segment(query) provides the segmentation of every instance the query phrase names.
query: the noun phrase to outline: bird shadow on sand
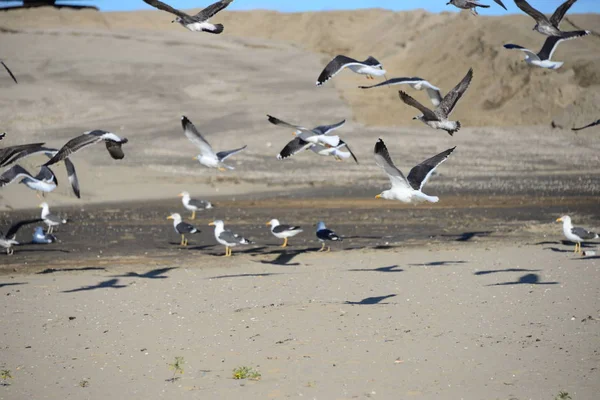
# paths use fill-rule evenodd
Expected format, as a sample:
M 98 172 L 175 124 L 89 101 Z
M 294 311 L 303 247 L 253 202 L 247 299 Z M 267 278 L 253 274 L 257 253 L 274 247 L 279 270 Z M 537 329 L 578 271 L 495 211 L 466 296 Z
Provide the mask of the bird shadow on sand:
M 263 250 L 267 248 L 266 246 L 260 246 L 262 247 L 257 247 L 248 249 L 238 250 L 233 249 L 232 252 L 232 256 L 234 256 L 237 254 L 248 254 L 259 253 Z M 210 255 L 214 257 L 219 257 L 223 256 L 223 253 L 210 253 L 206 255 Z
M 100 267 L 86 267 L 82 268 L 46 268 L 45 270 L 35 273 L 38 274 L 49 274 L 59 272 L 69 272 L 90 271 L 106 271 L 106 268 Z
M 18 248 L 18 251 L 15 251 L 15 254 L 26 253 L 45 252 L 53 252 L 66 253 L 70 253 L 70 251 L 61 249 L 40 249 L 42 248 L 28 249 Z
M 6 287 L 9 286 L 15 286 L 28 284 L 28 282 L 16 282 L 12 283 L 0 283 L 0 288 Z
M 585 256 L 581 258 L 577 258 L 576 260 L 581 261 L 589 260 L 593 260 L 600 259 L 600 256 L 589 256 L 585 257 Z
M 490 270 L 478 271 L 473 274 L 476 275 L 484 275 L 497 273 L 510 272 L 537 272 L 541 270 L 537 269 L 533 270 L 531 269 L 511 268 L 507 269 L 497 270 Z
M 80 288 L 63 291 L 61 293 L 71 293 L 83 291 L 89 291 L 99 289 L 107 289 L 105 288 L 119 289 L 128 287 L 128 285 L 118 285 L 119 279 L 110 279 L 110 280 L 99 282 L 98 284 L 90 286 L 85 286 Z
M 177 269 L 177 267 L 168 267 L 166 268 L 155 269 L 141 274 L 134 272 L 129 272 L 125 274 L 121 275 L 115 275 L 111 277 L 119 278 L 130 277 L 136 278 L 155 279 L 165 279 L 169 277 L 164 274 L 174 269 Z
M 445 237 L 452 237 L 456 238 L 453 240 L 460 242 L 464 242 L 472 240 L 473 238 L 482 237 L 486 237 L 492 234 L 494 232 L 492 231 L 472 231 L 468 232 L 464 232 L 459 234 L 444 234 L 440 236 Z
M 343 303 L 345 304 L 354 305 L 370 305 L 385 304 L 389 304 L 391 303 L 384 302 L 382 303 L 383 300 L 393 297 L 398 296 L 395 294 L 391 294 L 389 295 L 365 298 L 358 302 L 347 301 Z
M 436 261 L 432 262 L 415 264 L 409 264 L 409 266 L 434 266 L 432 267 L 439 266 L 454 265 L 463 264 L 467 263 L 467 261 Z
M 274 260 L 268 261 L 266 260 L 256 261 L 263 264 L 277 265 L 284 266 L 298 266 L 302 264 L 298 262 L 292 263 L 291 262 L 294 258 L 300 254 L 317 253 L 320 248 L 309 248 L 290 250 L 292 249 L 280 250 L 274 250 L 254 255 L 270 255 L 277 254 L 277 256 Z
M 524 284 L 533 285 L 552 285 L 559 284 L 559 282 L 541 282 L 539 274 L 535 274 L 527 274 L 520 277 L 518 281 L 510 282 L 506 282 L 487 285 L 485 286 L 493 286 L 514 285 Z
M 216 276 L 205 278 L 206 279 L 222 279 L 233 278 L 254 277 L 264 277 L 283 274 L 281 273 L 249 273 L 245 274 L 238 274 L 224 275 Z
M 398 265 L 391 265 L 393 266 L 389 266 L 376 268 L 368 269 L 370 268 L 358 269 L 350 269 L 347 271 L 358 272 L 402 272 L 405 270 L 401 269 L 400 269 Z
M 573 249 L 563 249 L 556 247 L 546 247 L 542 249 L 545 250 L 549 250 L 554 252 L 563 253 L 574 253 Z M 594 249 L 595 247 L 596 246 L 583 244 L 580 246 L 583 248 L 590 248 Z

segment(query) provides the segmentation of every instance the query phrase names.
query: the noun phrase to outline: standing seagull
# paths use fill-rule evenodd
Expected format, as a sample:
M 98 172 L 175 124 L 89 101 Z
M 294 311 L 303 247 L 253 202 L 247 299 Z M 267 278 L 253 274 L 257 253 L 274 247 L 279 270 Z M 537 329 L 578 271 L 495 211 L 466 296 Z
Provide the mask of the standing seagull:
M 450 121 L 448 118 L 452 112 L 457 103 L 468 88 L 471 82 L 473 75 L 472 67 L 461 82 L 448 93 L 434 111 L 424 106 L 416 100 L 401 90 L 399 93 L 401 100 L 407 104 L 420 110 L 423 114 L 413 118 L 421 121 L 427 125 L 435 129 L 442 129 L 452 136 L 456 132 L 462 127 L 459 121 Z
M 364 89 L 368 89 L 382 86 L 386 85 L 388 86 L 404 84 L 408 84 L 412 88 L 416 90 L 426 90 L 427 94 L 434 106 L 438 106 L 442 100 L 441 90 L 427 81 L 421 78 L 417 77 L 402 77 L 398 78 L 393 78 L 377 84 L 369 86 L 359 86 L 359 88 Z
M 325 241 L 343 241 L 343 239 L 331 230 L 327 229 L 325 224 L 322 220 L 317 224 L 316 235 L 318 240 L 322 243 L 322 247 L 318 251 L 320 252 L 325 250 Z M 327 253 L 331 250 L 330 246 L 328 244 L 327 249 Z
M 180 192 L 179 197 L 182 197 L 182 202 L 184 207 L 188 210 L 192 211 L 191 220 L 195 220 L 196 211 L 209 209 L 213 208 L 212 203 L 208 201 L 202 200 L 191 199 L 190 194 L 186 191 L 185 191 L 181 193 Z
M 383 68 L 381 63 L 370 55 L 365 61 L 358 61 L 352 58 L 343 55 L 339 55 L 329 62 L 319 76 L 315 85 L 320 86 L 332 78 L 345 68 L 348 68 L 358 74 L 366 75 L 367 79 L 374 79 L 373 76 L 384 76 L 386 72 Z
M 103 141 L 105 142 L 107 150 L 113 159 L 119 160 L 125 158 L 121 146 L 129 141 L 125 138 L 122 139 L 115 134 L 104 130 L 95 130 L 93 131 L 89 131 L 68 141 L 49 161 L 44 164 L 45 166 L 49 166 L 65 159 L 81 149 Z
M 227 257 L 232 256 L 232 251 L 231 247 L 233 247 L 239 244 L 244 245 L 248 244 L 252 244 L 253 242 L 243 237 L 238 234 L 224 228 L 224 222 L 221 220 L 216 220 L 208 224 L 215 227 L 214 233 L 215 237 L 218 242 L 226 247 L 226 254 L 223 256 Z
M 1 63 L 3 67 L 4 67 L 11 77 L 16 84 L 18 84 L 16 77 L 14 75 L 8 67 L 3 61 L 0 61 L 0 65 Z
M 579 128 L 572 128 L 573 131 L 577 131 L 581 130 L 598 125 L 600 125 L 600 119 L 598 119 L 598 120 L 587 125 Z
M 48 204 L 45 202 L 38 207 L 42 208 L 41 217 L 43 221 L 49 228 L 47 233 L 52 233 L 55 226 L 62 224 L 66 224 L 67 220 L 55 215 L 50 213 Z
M 489 8 L 490 6 L 479 3 L 479 1 L 475 0 L 451 0 L 445 5 L 453 5 L 458 8 L 463 9 L 469 9 L 473 15 L 478 15 L 476 8 L 478 7 L 485 8 Z M 501 0 L 494 0 L 496 3 L 506 10 L 507 9 Z
M 581 253 L 581 243 L 585 240 L 591 240 L 599 238 L 599 235 L 593 232 L 587 231 L 586 229 L 579 227 L 573 227 L 570 216 L 566 216 L 561 217 L 556 220 L 558 222 L 563 222 L 563 232 L 566 238 L 572 242 L 575 242 L 575 253 Z
M 552 70 L 560 68 L 565 63 L 558 61 L 552 61 L 551 58 L 559 43 L 565 40 L 573 39 L 580 36 L 585 36 L 589 34 L 589 31 L 577 31 L 577 36 L 560 37 L 558 36 L 551 36 L 546 39 L 541 50 L 536 54 L 530 50 L 518 45 L 512 44 L 506 44 L 503 46 L 507 49 L 520 50 L 526 54 L 525 60 L 528 64 Z
M 201 31 L 215 34 L 219 34 L 224 31 L 224 26 L 221 24 L 213 24 L 209 23 L 209 19 L 229 5 L 234 0 L 221 0 L 205 8 L 195 15 L 191 16 L 164 3 L 157 0 L 144 0 L 144 2 L 158 9 L 168 12 L 177 16 L 172 22 L 177 22 L 190 31 Z
M 585 31 L 577 31 L 565 32 L 560 30 L 559 26 L 565 14 L 577 0 L 568 0 L 556 9 L 553 15 L 549 19 L 542 13 L 534 8 L 525 0 L 515 0 L 516 5 L 524 12 L 536 20 L 536 23 L 533 29 L 546 36 L 557 36 L 565 38 L 573 36 L 578 37 L 583 36 L 582 32 L 587 32 Z
M 174 213 L 167 217 L 167 219 L 173 220 L 173 225 L 176 232 L 181 235 L 181 241 L 180 246 L 188 246 L 188 241 L 185 237 L 185 234 L 195 234 L 201 232 L 196 228 L 190 224 L 183 222 L 181 217 L 179 213 Z
M 436 196 L 430 196 L 423 193 L 422 189 L 425 184 L 436 168 L 448 158 L 450 154 L 454 151 L 454 147 L 436 155 L 424 161 L 411 169 L 407 179 L 402 173 L 394 164 L 382 139 L 379 139 L 375 146 L 374 151 L 375 160 L 378 166 L 382 168 L 390 180 L 391 184 L 391 188 L 380 193 L 375 197 L 390 200 L 398 200 L 403 202 L 416 204 L 424 201 L 437 203 L 440 199 Z
M 283 248 L 287 247 L 288 243 L 288 238 L 296 235 L 304 231 L 298 226 L 294 226 L 282 224 L 276 219 L 272 219 L 271 221 L 267 222 L 266 226 L 271 226 L 271 233 L 276 237 L 280 239 L 284 239 L 284 242 L 281 247 Z
M 211 146 L 193 124 L 186 116 L 182 116 L 182 126 L 184 131 L 184 135 L 194 144 L 199 148 L 200 154 L 193 158 L 198 160 L 200 164 L 210 168 L 217 168 L 221 171 L 225 171 L 227 169 L 232 170 L 236 168 L 223 163 L 225 160 L 231 156 L 244 150 L 247 146 L 245 145 L 240 148 L 232 150 L 223 151 L 216 153 L 213 150 Z

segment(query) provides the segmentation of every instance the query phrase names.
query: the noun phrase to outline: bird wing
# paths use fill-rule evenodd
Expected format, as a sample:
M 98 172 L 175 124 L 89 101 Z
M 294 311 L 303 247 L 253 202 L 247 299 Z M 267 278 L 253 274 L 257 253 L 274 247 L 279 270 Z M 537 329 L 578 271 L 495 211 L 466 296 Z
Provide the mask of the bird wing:
M 518 45 L 512 44 L 506 44 L 505 43 L 504 48 L 508 49 L 519 50 L 525 53 L 532 59 L 535 60 L 540 60 L 539 55 L 530 50 Z
M 453 88 L 450 92 L 448 92 L 436 110 L 435 110 L 437 115 L 446 118 L 451 114 L 457 103 L 466 91 L 470 85 L 473 75 L 473 70 L 471 67 L 464 78 L 460 81 L 458 85 Z
M 316 84 L 318 86 L 323 85 L 327 81 L 332 78 L 342 70 L 350 65 L 362 65 L 364 64 L 352 58 L 342 55 L 338 55 L 331 60 L 326 66 L 321 73 L 318 78 Z
M 350 148 L 346 142 L 342 141 L 339 142 L 341 142 L 339 147 L 346 147 L 348 151 L 354 160 L 356 164 L 360 164 L 359 163 L 357 159 L 357 158 Z
M 324 125 L 313 128 L 312 132 L 316 132 L 325 135 L 341 127 L 345 124 L 346 120 L 343 120 L 339 122 L 331 125 Z
M 0 167 L 3 167 L 14 162 L 23 157 L 36 152 L 41 151 L 42 147 L 44 143 L 31 143 L 33 144 L 28 144 L 12 146 L 7 147 L 0 150 Z
M 7 185 L 22 177 L 26 177 L 34 179 L 34 178 L 29 172 L 19 165 L 16 165 L 3 172 L 0 176 L 0 188 Z
M 282 224 L 280 224 L 272 229 L 273 232 L 276 233 L 280 233 L 288 231 L 293 231 L 301 229 L 301 227 L 299 226 L 294 226 Z
M 68 177 L 68 179 L 72 187 L 72 189 L 77 198 L 81 198 L 80 194 L 80 190 L 79 183 L 74 164 L 72 162 L 69 158 L 67 158 L 63 161 L 65 161 L 65 165 Z
M 85 133 L 68 141 L 49 161 L 44 164 L 45 166 L 49 166 L 56 163 L 61 161 L 69 157 L 74 153 L 86 147 L 102 141 L 104 139 L 100 136 L 92 133 Z
M 178 16 L 182 18 L 188 18 L 191 17 L 187 14 L 168 5 L 160 1 L 156 0 L 144 0 L 144 2 L 157 9 L 165 11 Z
M 494 0 L 495 4 L 496 3 L 506 10 L 508 9 L 506 7 L 501 0 Z
M 573 131 L 577 131 L 581 130 L 598 125 L 600 124 L 600 119 L 598 119 L 598 120 L 587 125 L 579 128 L 572 128 Z
M 0 134 L 0 140 L 2 140 L 6 135 L 6 133 L 4 132 Z
M 278 155 L 276 159 L 285 159 L 305 150 L 316 145 L 306 141 L 299 137 L 296 137 L 287 144 L 281 151 Z
M 18 84 L 18 82 L 16 78 L 12 72 L 8 67 L 3 61 L 0 61 L 0 62 L 9 74 L 15 83 Z
M 240 238 L 238 234 L 236 234 L 229 230 L 224 230 L 220 233 L 219 238 L 227 243 L 238 243 Z
M 536 20 L 538 23 L 543 21 L 549 23 L 551 22 L 548 19 L 544 14 L 539 11 L 535 9 L 525 0 L 515 0 L 515 4 L 524 12 Z
M 577 0 L 568 0 L 558 7 L 550 18 L 550 22 L 551 22 L 553 26 L 558 27 L 564 17 L 566 13 Z
M 394 164 L 384 143 L 382 139 L 379 139 L 375 146 L 374 150 L 374 154 L 375 160 L 378 166 L 383 169 L 388 176 L 392 185 L 392 187 L 397 186 L 408 188 L 410 186 L 408 182 L 402 173 Z
M 204 22 L 228 6 L 233 0 L 222 0 L 210 5 L 202 10 L 194 16 L 194 18 Z
M 188 204 L 197 208 L 205 208 L 205 206 L 209 203 L 206 201 L 202 200 L 190 199 L 189 203 Z
M 572 233 L 582 239 L 586 240 L 595 239 L 597 236 L 597 234 L 593 232 L 587 231 L 586 229 L 579 227 L 573 227 L 571 230 Z
M 182 223 L 177 224 L 176 228 L 179 233 L 195 233 L 199 232 L 194 226 L 190 224 L 185 222 L 180 222 Z
M 240 152 L 246 149 L 247 145 L 244 145 L 243 147 L 231 150 L 222 151 L 217 153 L 216 155 L 218 160 L 222 162 L 231 156 Z
M 182 126 L 184 131 L 184 135 L 194 144 L 198 147 L 202 155 L 207 156 L 211 156 L 215 154 L 211 146 L 197 129 L 194 125 L 187 117 L 183 116 L 182 119 Z
M 14 239 L 16 236 L 16 234 L 21 227 L 32 224 L 41 222 L 44 221 L 40 218 L 36 218 L 38 219 L 24 220 L 16 223 L 11 226 L 5 236 L 5 238 L 10 239 Z
M 455 146 L 424 161 L 412 168 L 408 175 L 407 179 L 414 190 L 421 190 L 437 167 L 446 160 L 456 147 Z
M 317 135 L 321 135 L 321 133 L 304 127 L 291 124 L 277 118 L 270 115 L 267 115 L 268 119 L 269 122 L 275 125 L 280 126 L 291 128 L 298 131 L 305 132 L 310 134 L 310 136 Z
M 404 103 L 417 109 L 421 111 L 425 117 L 429 120 L 438 120 L 438 117 L 433 111 L 426 107 L 406 93 L 402 91 L 399 91 L 399 95 L 401 99 Z
M 334 232 L 328 229 L 323 229 L 318 231 L 317 230 L 316 234 L 319 239 L 325 240 L 338 241 L 342 241 L 342 238 L 340 237 Z

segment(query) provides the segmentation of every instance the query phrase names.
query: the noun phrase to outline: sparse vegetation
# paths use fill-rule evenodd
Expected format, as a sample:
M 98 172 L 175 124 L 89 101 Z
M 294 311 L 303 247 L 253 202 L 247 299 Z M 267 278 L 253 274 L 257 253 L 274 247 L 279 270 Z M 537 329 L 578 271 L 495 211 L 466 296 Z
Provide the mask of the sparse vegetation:
M 570 393 L 561 390 L 555 398 L 555 400 L 570 400 L 573 398 L 568 394 Z
M 6 386 L 10 385 L 9 380 L 9 379 L 13 379 L 12 375 L 11 374 L 11 370 L 6 369 L 2 369 L 1 371 L 0 369 L 0 378 L 1 384 L 2 386 Z
M 184 372 L 183 366 L 185 361 L 184 362 L 184 357 L 180 356 L 176 356 L 174 362 L 170 364 L 169 363 L 169 368 L 173 370 L 173 377 L 167 380 L 173 383 L 180 377 L 176 377 L 177 374 L 181 374 L 181 376 Z
M 233 370 L 233 379 L 237 379 L 238 380 L 243 379 L 256 380 L 260 380 L 261 378 L 261 373 L 257 370 L 251 367 L 243 366 L 239 367 L 238 367 Z
M 79 384 L 80 387 L 84 388 L 89 386 L 89 381 L 88 379 L 84 379 L 80 381 Z

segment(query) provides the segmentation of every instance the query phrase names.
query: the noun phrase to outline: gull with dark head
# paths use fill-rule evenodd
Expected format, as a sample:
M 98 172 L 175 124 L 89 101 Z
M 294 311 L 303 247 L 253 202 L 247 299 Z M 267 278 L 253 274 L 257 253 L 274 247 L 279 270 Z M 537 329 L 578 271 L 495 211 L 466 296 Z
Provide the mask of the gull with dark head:
M 559 26 L 566 13 L 577 0 L 567 0 L 556 9 L 553 15 L 549 18 L 539 11 L 531 6 L 526 0 L 515 0 L 515 4 L 524 12 L 535 19 L 536 23 L 533 29 L 546 36 L 554 36 L 566 38 L 573 37 L 579 37 L 584 36 L 584 32 L 590 32 L 586 31 L 575 31 L 565 32 L 560 30 Z
M 167 219 L 173 220 L 173 225 L 176 232 L 181 235 L 181 241 L 180 246 L 188 246 L 188 241 L 185 237 L 186 234 L 194 234 L 202 232 L 190 224 L 183 222 L 181 217 L 179 213 L 174 213 L 167 217 Z
M 224 222 L 221 220 L 216 220 L 208 224 L 215 227 L 214 234 L 217 241 L 218 242 L 226 247 L 226 252 L 224 256 L 227 257 L 232 256 L 232 247 L 239 245 L 243 245 L 252 244 L 253 242 L 249 240 L 238 234 L 224 228 Z
M 316 86 L 320 86 L 332 78 L 344 69 L 347 68 L 358 74 L 366 75 L 367 79 L 374 79 L 373 76 L 384 76 L 386 72 L 383 68 L 381 63 L 370 55 L 365 61 L 359 61 L 343 55 L 339 55 L 329 62 L 319 76 L 316 82 Z
M 276 237 L 280 239 L 284 239 L 284 242 L 281 247 L 283 248 L 287 247 L 289 238 L 295 236 L 303 231 L 300 226 L 296 226 L 284 224 L 280 224 L 279 219 L 271 219 L 266 225 L 271 227 L 271 233 Z
M 173 23 L 177 22 L 190 31 L 200 32 L 206 32 L 214 34 L 219 34 L 223 32 L 224 28 L 223 24 L 213 24 L 209 22 L 209 19 L 229 5 L 234 0 L 222 0 L 210 5 L 194 15 L 189 15 L 162 2 L 157 0 L 144 0 L 144 2 L 156 8 L 170 13 L 176 15 L 176 18 L 172 21 Z
M 563 222 L 563 233 L 566 238 L 570 241 L 575 243 L 575 253 L 581 253 L 581 243 L 586 240 L 591 240 L 599 238 L 599 236 L 597 233 L 588 231 L 587 229 L 579 227 L 574 227 L 571 220 L 570 216 L 566 215 L 561 217 L 556 220 L 558 222 Z
M 417 204 L 425 201 L 434 203 L 439 201 L 438 196 L 430 196 L 423 193 L 422 190 L 427 181 L 438 166 L 446 160 L 456 147 L 451 148 L 428 159 L 413 167 L 406 178 L 403 174 L 394 164 L 382 139 L 379 139 L 375 146 L 374 151 L 375 160 L 378 166 L 387 174 L 391 184 L 391 188 L 380 193 L 375 197 L 390 200 L 398 200 L 405 203 Z
M 248 146 L 245 146 L 232 150 L 223 151 L 216 153 L 213 150 L 211 146 L 194 125 L 186 116 L 182 116 L 182 125 L 185 136 L 195 145 L 199 148 L 200 154 L 193 158 L 198 160 L 200 164 L 210 168 L 216 168 L 223 172 L 227 169 L 232 170 L 236 168 L 224 163 L 225 160 L 231 156 L 240 152 Z
M 417 77 L 402 77 L 398 78 L 393 78 L 377 84 L 369 86 L 358 86 L 362 89 L 367 89 L 379 87 L 384 86 L 391 86 L 395 85 L 408 84 L 412 88 L 416 90 L 425 90 L 433 105 L 437 107 L 441 103 L 442 99 L 441 90 L 427 81 L 421 78 Z
M 437 107 L 432 111 L 404 92 L 400 90 L 399 94 L 402 101 L 408 105 L 416 108 L 424 114 L 422 114 L 413 118 L 421 121 L 432 128 L 445 130 L 451 136 L 461 128 L 460 121 L 451 121 L 448 119 L 457 103 L 469 87 L 473 76 L 472 67 L 458 85 L 448 92 Z
M 463 9 L 469 9 L 473 15 L 478 15 L 476 8 L 479 7 L 484 8 L 488 8 L 491 6 L 482 4 L 476 0 L 451 0 L 445 5 L 453 5 L 458 8 Z M 507 9 L 501 0 L 494 0 L 496 3 L 506 10 Z
M 192 211 L 191 219 L 193 220 L 195 219 L 196 211 L 200 211 L 210 209 L 214 207 L 211 202 L 203 200 L 192 199 L 190 195 L 187 191 L 185 191 L 181 193 L 180 192 L 179 197 L 182 197 L 182 202 L 184 207 L 188 210 Z
M 62 148 L 58 150 L 50 160 L 43 165 L 48 166 L 64 160 L 80 150 L 97 143 L 104 141 L 108 152 L 113 159 L 119 160 L 124 158 L 124 154 L 121 146 L 129 141 L 125 138 L 121 138 L 114 133 L 102 130 L 92 130 L 94 131 L 89 131 L 68 141 Z
M 546 39 L 541 49 L 537 54 L 530 50 L 518 45 L 512 44 L 506 44 L 503 46 L 507 49 L 519 50 L 525 53 L 525 62 L 531 65 L 552 70 L 560 68 L 565 62 L 553 61 L 551 59 L 559 43 L 565 40 L 569 40 L 581 36 L 585 36 L 589 34 L 589 31 L 578 31 L 576 35 L 572 35 L 567 37 L 551 36 Z

